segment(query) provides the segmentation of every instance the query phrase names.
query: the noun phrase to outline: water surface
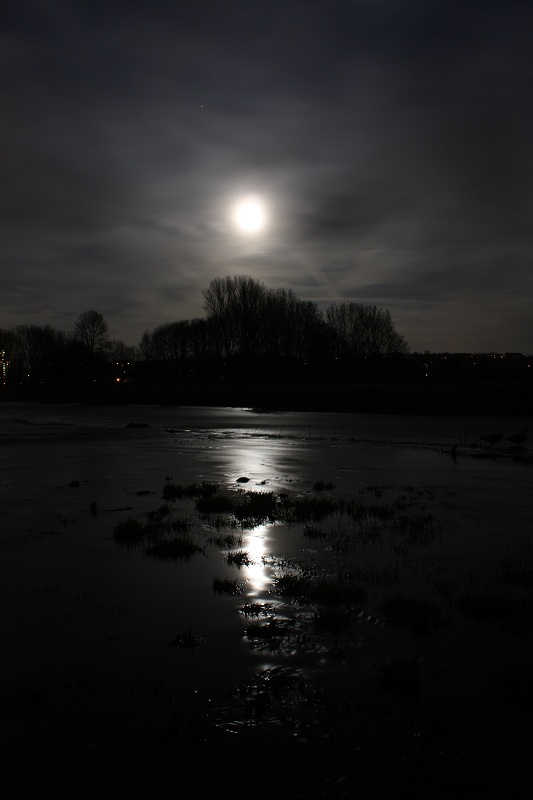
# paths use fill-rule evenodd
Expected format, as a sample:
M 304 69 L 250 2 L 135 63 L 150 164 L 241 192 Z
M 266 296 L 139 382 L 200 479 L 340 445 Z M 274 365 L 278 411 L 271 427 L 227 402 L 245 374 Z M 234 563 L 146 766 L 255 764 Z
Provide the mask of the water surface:
M 362 685 L 375 711 L 362 716 L 361 733 L 377 708 L 386 708 L 378 730 L 394 712 L 376 688 L 375 675 L 381 664 L 402 655 L 430 665 L 424 680 L 425 700 L 433 703 L 443 689 L 435 671 L 444 657 L 454 687 L 488 683 L 487 660 L 492 660 L 492 671 L 530 651 L 530 636 L 479 625 L 458 615 L 452 599 L 467 590 L 491 587 L 505 558 L 531 565 L 533 466 L 526 460 L 530 450 L 504 443 L 492 448 L 478 439 L 493 429 L 508 436 L 517 431 L 516 420 L 303 413 L 261 414 L 245 409 L 207 408 L 43 406 L 28 404 L 4 404 L 0 406 L 0 439 L 2 642 L 6 656 L 0 664 L 3 697 L 4 755 L 19 766 L 31 759 L 42 773 L 42 796 L 76 784 L 83 768 L 120 786 L 126 773 L 147 781 L 157 770 L 163 786 L 168 786 L 170 763 L 177 758 L 185 771 L 184 732 L 169 746 L 169 733 L 177 706 L 188 723 L 219 708 L 220 728 L 246 752 L 242 704 L 234 690 L 268 668 L 290 665 L 314 682 L 342 690 L 342 707 L 358 707 L 363 701 L 356 688 Z M 312 487 L 320 480 L 330 485 L 324 496 L 388 504 L 403 498 L 407 514 L 434 516 L 443 526 L 443 534 L 433 544 L 395 550 L 386 536 L 343 552 L 305 534 L 303 525 L 265 524 L 238 531 L 253 563 L 240 569 L 227 565 L 225 550 L 208 543 L 217 530 L 197 515 L 193 500 L 177 501 L 173 513 L 194 517 L 194 535 L 204 550 L 189 560 L 167 561 L 146 558 L 140 549 L 120 547 L 112 538 L 116 523 L 129 516 L 142 518 L 160 506 L 164 483 L 216 482 L 222 491 L 266 491 L 284 495 L 323 496 Z M 313 627 L 313 608 L 297 606 L 275 595 L 273 584 L 283 565 L 338 571 L 343 566 L 387 569 L 400 575 L 397 587 L 371 586 L 362 606 L 351 610 L 350 630 L 335 636 L 324 636 Z M 386 595 L 399 591 L 439 597 L 451 622 L 424 640 L 386 620 L 380 609 Z M 274 651 L 245 636 L 251 622 L 238 610 L 248 602 L 274 603 L 278 619 L 295 626 L 299 634 Z M 246 587 L 242 597 L 218 596 L 211 589 L 215 577 L 238 577 Z M 197 634 L 199 645 L 188 650 L 168 646 L 177 634 L 187 631 Z M 317 765 L 316 779 L 326 785 L 339 766 Z M 313 746 L 302 736 L 300 750 L 314 763 Z M 369 764 L 379 751 L 379 742 L 367 743 Z M 465 688 L 451 692 L 462 709 Z M 35 789 L 28 776 L 27 797 Z M 330 529 L 346 522 L 329 520 Z M 531 428 L 531 419 L 517 425 Z

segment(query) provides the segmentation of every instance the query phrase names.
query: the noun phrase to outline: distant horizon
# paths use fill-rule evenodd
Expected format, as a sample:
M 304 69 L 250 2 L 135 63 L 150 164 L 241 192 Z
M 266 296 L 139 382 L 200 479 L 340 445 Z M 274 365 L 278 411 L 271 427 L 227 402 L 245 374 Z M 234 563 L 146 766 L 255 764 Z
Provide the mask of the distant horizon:
M 407 341 L 410 349 L 408 355 L 422 355 L 426 354 L 435 355 L 449 355 L 458 356 L 462 355 L 483 356 L 497 356 L 501 357 L 512 356 L 521 356 L 525 358 L 533 358 L 533 352 L 507 349 L 503 350 L 432 350 L 428 348 L 416 349 Z M 66 334 L 72 334 L 74 331 L 74 326 L 79 314 L 72 313 L 72 328 L 61 327 L 45 321 L 34 322 L 29 320 L 18 322 L 14 325 L 9 327 L 3 326 L 0 330 L 11 330 L 15 328 L 19 325 L 35 325 L 43 327 L 48 325 L 56 330 Z M 144 331 L 140 334 L 136 342 L 132 342 L 114 334 L 112 321 L 103 315 L 109 327 L 110 340 L 122 341 L 128 348 L 133 348 L 138 351 L 140 341 Z M 162 325 L 170 323 L 189 320 L 181 320 L 175 319 L 162 321 L 154 326 L 150 329 L 145 329 L 152 331 Z M 206 319 L 205 313 L 190 319 Z
M 130 319 L 124 324 L 115 325 L 115 320 L 110 316 L 102 312 L 109 326 L 111 338 L 123 341 L 129 347 L 138 347 L 142 334 L 147 330 L 152 330 L 164 324 L 178 321 L 182 319 L 205 319 L 205 312 L 189 317 L 177 317 L 156 321 L 153 325 L 142 328 L 136 338 L 130 334 L 134 324 L 134 320 Z M 49 325 L 66 333 L 72 332 L 77 318 L 86 308 L 81 306 L 78 312 L 62 312 L 58 314 L 46 314 L 43 309 L 34 319 L 19 319 L 10 325 L 2 324 L 1 328 L 10 329 L 18 325 L 31 324 L 43 326 Z M 429 352 L 433 353 L 468 354 L 493 354 L 504 355 L 510 353 L 519 353 L 523 355 L 533 355 L 533 344 L 530 352 L 526 349 L 515 349 L 509 347 L 482 349 L 450 349 L 445 347 L 434 349 L 423 344 L 418 347 L 414 346 L 406 335 L 405 337 L 412 353 L 420 353 Z M 333 302 L 352 302 L 342 298 Z M 394 323 L 398 322 L 391 311 Z M 404 334 L 398 324 L 399 333 Z M 66 319 L 68 317 L 71 321 L 70 326 Z M 303 300 L 309 300 L 312 298 L 299 298 Z M 324 312 L 325 306 L 321 307 L 317 304 Z M 3 322 L 7 317 L 3 315 Z M 367 305 L 379 305 L 373 303 Z M 385 308 L 387 306 L 377 306 Z M 124 335 L 119 334 L 123 331 Z

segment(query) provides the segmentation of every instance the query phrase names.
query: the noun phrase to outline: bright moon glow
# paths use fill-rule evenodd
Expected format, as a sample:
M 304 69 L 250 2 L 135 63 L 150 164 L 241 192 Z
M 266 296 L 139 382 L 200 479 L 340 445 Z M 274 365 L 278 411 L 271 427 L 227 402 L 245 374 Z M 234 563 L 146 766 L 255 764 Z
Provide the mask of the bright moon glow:
M 265 212 L 262 202 L 256 198 L 246 198 L 237 203 L 234 213 L 234 219 L 239 229 L 245 233 L 256 233 L 262 230 L 265 225 Z

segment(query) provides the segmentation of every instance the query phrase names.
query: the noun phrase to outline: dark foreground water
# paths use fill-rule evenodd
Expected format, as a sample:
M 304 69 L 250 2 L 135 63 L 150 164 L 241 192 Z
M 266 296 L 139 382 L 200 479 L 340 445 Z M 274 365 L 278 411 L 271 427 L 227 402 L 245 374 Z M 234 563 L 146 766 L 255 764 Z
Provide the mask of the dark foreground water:
M 518 448 L 505 438 L 531 425 L 531 420 L 290 413 L 266 415 L 238 409 L 136 407 L 96 408 L 4 404 L 0 406 L 0 569 L 2 658 L 0 662 L 3 783 L 6 797 L 91 797 L 116 793 L 165 798 L 211 790 L 223 797 L 372 797 L 382 791 L 438 792 L 438 788 L 494 786 L 530 792 L 533 598 L 533 467 L 527 442 Z M 217 483 L 220 494 L 271 491 L 276 498 L 329 498 L 336 510 L 320 519 L 237 522 L 228 515 L 202 516 L 191 498 L 171 503 L 171 517 L 190 520 L 190 535 L 201 550 L 187 559 L 148 558 L 143 547 L 122 547 L 112 537 L 117 524 L 161 509 L 164 484 L 187 484 Z M 286 576 L 302 577 L 329 590 L 300 597 L 280 589 Z M 214 592 L 214 579 L 238 580 L 240 596 Z M 501 431 L 503 440 L 491 447 L 479 437 Z M 245 551 L 243 566 L 228 564 L 228 555 Z M 215 536 L 241 536 L 240 543 L 213 543 Z M 349 502 L 361 509 L 360 519 L 344 512 Z M 330 585 L 345 582 L 347 594 L 335 595 Z

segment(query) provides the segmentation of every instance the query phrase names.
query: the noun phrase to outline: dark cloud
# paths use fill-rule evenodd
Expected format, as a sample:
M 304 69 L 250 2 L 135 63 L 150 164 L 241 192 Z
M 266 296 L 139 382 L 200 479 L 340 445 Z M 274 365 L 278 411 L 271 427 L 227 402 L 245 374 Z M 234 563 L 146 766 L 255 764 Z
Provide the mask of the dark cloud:
M 201 289 L 219 275 L 246 273 L 272 286 L 283 285 L 320 304 L 352 299 L 386 306 L 415 350 L 533 350 L 533 330 L 528 320 L 526 298 L 531 299 L 533 113 L 529 98 L 533 67 L 529 38 L 533 17 L 530 2 L 488 0 L 484 3 L 371 0 L 264 0 L 119 2 L 38 0 L 23 4 L 10 2 L 0 39 L 3 123 L 0 127 L 2 326 L 34 321 L 69 328 L 79 312 L 91 306 L 104 312 L 113 335 L 137 344 L 143 330 L 167 321 L 203 315 Z M 230 225 L 229 210 L 236 197 L 248 193 L 263 194 L 269 210 L 270 228 L 255 239 L 240 237 Z

